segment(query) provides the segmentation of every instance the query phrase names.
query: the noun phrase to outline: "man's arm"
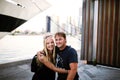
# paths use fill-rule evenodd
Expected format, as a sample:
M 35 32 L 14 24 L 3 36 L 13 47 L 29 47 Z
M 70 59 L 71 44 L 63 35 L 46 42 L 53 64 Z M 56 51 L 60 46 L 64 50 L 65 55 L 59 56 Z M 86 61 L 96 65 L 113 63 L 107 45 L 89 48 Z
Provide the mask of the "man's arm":
M 74 80 L 77 70 L 78 66 L 78 63 L 70 63 L 70 68 L 67 78 L 67 80 Z
M 52 70 L 59 73 L 68 73 L 68 70 L 63 69 L 61 68 L 57 68 L 54 64 L 49 61 L 48 61 L 47 57 L 42 54 L 38 53 L 37 56 L 38 56 L 38 60 L 46 66 Z
M 46 62 L 46 60 L 42 62 L 43 64 L 52 70 L 59 73 L 68 73 L 68 70 L 67 70 L 60 68 L 55 67 L 55 65 L 51 63 L 51 62 L 47 60 Z

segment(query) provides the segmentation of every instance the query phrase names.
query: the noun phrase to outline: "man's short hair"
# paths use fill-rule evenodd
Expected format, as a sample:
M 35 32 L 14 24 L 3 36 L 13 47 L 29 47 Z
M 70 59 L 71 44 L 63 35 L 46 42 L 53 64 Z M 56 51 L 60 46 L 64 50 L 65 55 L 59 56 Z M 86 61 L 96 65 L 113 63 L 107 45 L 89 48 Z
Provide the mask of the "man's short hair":
M 60 36 L 66 39 L 66 34 L 63 32 L 58 32 L 55 34 L 55 38 L 56 36 Z

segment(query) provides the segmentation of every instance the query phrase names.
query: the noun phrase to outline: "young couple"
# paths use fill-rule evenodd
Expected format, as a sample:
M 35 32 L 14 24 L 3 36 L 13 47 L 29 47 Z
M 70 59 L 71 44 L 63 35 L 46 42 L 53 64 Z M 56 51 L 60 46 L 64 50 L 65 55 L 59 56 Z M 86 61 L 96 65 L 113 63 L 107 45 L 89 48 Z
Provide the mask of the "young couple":
M 45 37 L 44 38 L 44 49 L 41 51 L 37 52 L 37 53 L 34 57 L 31 64 L 31 71 L 36 73 L 33 76 L 32 80 L 55 80 L 55 72 L 58 72 L 57 80 L 79 80 L 79 77 L 77 72 L 78 64 L 78 60 L 77 53 L 75 49 L 71 47 L 66 45 L 67 41 L 66 40 L 66 34 L 62 32 L 57 32 L 54 37 L 55 38 L 55 42 L 54 44 L 54 40 L 52 35 L 48 35 Z M 56 47 L 55 45 L 56 43 Z

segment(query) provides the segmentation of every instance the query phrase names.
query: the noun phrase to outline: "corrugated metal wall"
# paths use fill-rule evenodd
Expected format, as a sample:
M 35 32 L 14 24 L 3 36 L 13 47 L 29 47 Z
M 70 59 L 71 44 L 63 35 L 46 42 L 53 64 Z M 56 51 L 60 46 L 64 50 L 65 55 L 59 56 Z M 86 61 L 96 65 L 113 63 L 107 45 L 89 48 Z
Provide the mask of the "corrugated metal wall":
M 82 45 L 81 50 L 82 54 L 81 52 L 81 58 L 89 61 L 92 61 L 93 55 L 92 57 L 93 53 L 92 55 L 93 49 L 92 50 L 93 46 L 93 17 L 94 19 L 93 9 L 94 5 L 92 1 L 88 0 L 83 0 L 83 13 L 82 18 L 83 16 L 82 20 L 83 24 L 82 22 Z
M 89 61 L 94 61 L 92 60 L 96 58 L 97 62 L 98 63 L 104 65 L 118 67 L 120 67 L 120 1 L 118 0 L 98 0 L 98 13 L 97 30 L 97 39 L 96 48 L 93 48 L 93 34 L 94 34 L 93 30 L 94 26 L 93 27 L 94 21 L 93 23 L 94 16 L 93 11 L 94 13 L 94 0 L 84 0 L 83 3 L 83 25 L 82 42 L 81 59 L 85 59 Z M 96 49 L 96 53 L 93 53 L 93 50 Z M 92 57 L 94 56 L 92 55 L 96 54 L 96 57 Z

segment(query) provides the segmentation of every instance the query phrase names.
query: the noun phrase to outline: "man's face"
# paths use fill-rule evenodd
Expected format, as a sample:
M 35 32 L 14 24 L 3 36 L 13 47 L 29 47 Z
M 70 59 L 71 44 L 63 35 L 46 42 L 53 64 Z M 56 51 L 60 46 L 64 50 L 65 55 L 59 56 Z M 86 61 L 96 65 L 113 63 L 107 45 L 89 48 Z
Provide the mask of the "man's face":
M 55 38 L 56 46 L 59 48 L 64 48 L 66 45 L 66 39 L 64 37 L 60 36 L 57 35 Z

